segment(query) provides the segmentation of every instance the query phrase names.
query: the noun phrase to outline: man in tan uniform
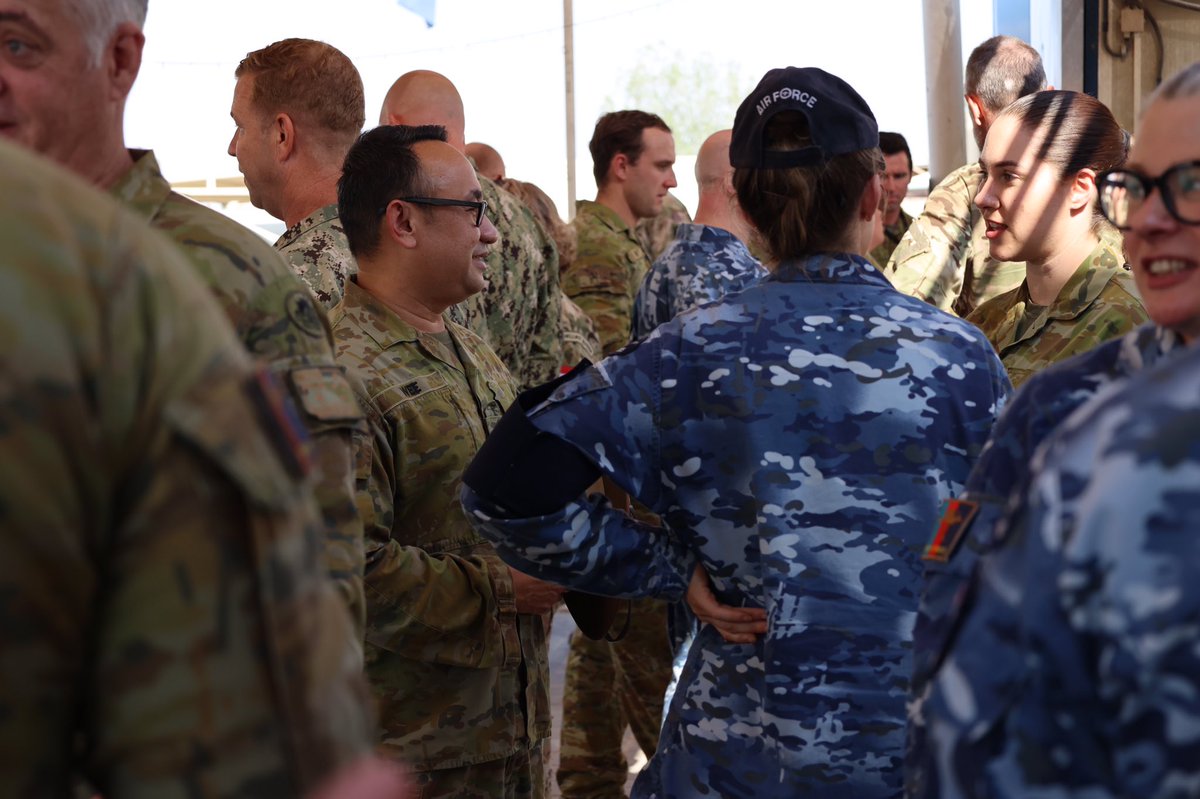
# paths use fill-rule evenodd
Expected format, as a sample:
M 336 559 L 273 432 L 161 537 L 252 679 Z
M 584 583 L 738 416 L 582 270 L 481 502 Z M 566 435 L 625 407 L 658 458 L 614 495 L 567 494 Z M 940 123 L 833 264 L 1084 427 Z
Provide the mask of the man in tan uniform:
M 231 111 L 236 127 L 228 152 L 237 159 L 253 204 L 286 223 L 288 228 L 275 245 L 325 309 L 333 308 L 342 295 L 346 278 L 357 270 L 341 226 L 336 201 L 336 187 L 345 155 L 362 129 L 365 119 L 362 81 L 356 68 L 344 54 L 328 44 L 307 39 L 285 39 L 248 54 L 236 68 L 237 83 Z
M 476 172 L 501 240 L 490 252 L 486 289 L 463 303 L 458 310 L 465 325 L 487 342 L 508 368 L 520 387 L 531 387 L 555 378 L 565 363 L 559 336 L 561 310 L 558 258 L 552 238 L 536 222 L 528 208 L 489 179 Z M 461 98 L 453 83 L 436 72 L 418 70 L 404 74 L 396 80 L 385 98 L 380 118 L 381 125 L 439 125 L 446 129 L 449 145 L 465 154 L 465 117 Z
M 515 396 L 514 382 L 500 361 L 479 337 L 448 319 L 447 310 L 485 287 L 488 251 L 498 240 L 476 175 L 464 155 L 446 142 L 443 128 L 382 126 L 363 135 L 348 154 L 339 188 L 339 208 L 360 271 L 331 315 L 339 360 L 361 381 L 360 401 L 367 414 L 368 432 L 356 440 L 357 494 L 366 534 L 367 672 L 380 708 L 383 755 L 410 763 L 424 796 L 541 797 L 545 792 L 544 745 L 550 726 L 545 628 L 561 590 L 509 569 L 470 526 L 457 499 L 464 469 Z
M 315 479 L 313 490 L 325 523 L 328 565 L 359 625 L 363 619 L 361 529 L 353 500 L 350 453 L 351 431 L 363 422 L 343 370 L 334 363 L 327 323 L 305 288 L 271 248 L 252 233 L 218 213 L 174 193 L 160 172 L 152 152 L 126 150 L 123 141 L 124 104 L 141 65 L 146 0 L 86 4 L 76 0 L 0 0 L 0 18 L 7 18 L 7 37 L 24 44 L 17 55 L 0 60 L 3 113 L 13 123 L 0 128 L 0 133 L 55 160 L 94 185 L 106 189 L 175 241 L 217 298 L 249 353 L 269 365 L 292 396 L 312 439 Z
M 304 479 L 310 468 L 303 432 L 291 419 L 277 378 L 248 357 L 216 302 L 177 247 L 127 209 L 28 151 L 0 141 L 0 377 L 0 776 L 0 796 L 67 797 L 79 781 L 110 798 L 301 796 L 333 771 L 370 752 L 371 723 L 357 658 L 347 657 L 348 618 L 321 566 L 322 530 Z
M 981 303 L 1020 285 L 1025 273 L 1025 263 L 997 262 L 990 258 L 982 216 L 973 201 L 983 182 L 982 168 L 975 162 L 955 170 L 931 191 L 922 214 L 912 224 L 884 269 L 895 288 L 964 317 Z M 965 80 L 965 97 L 977 143 L 981 148 L 989 126 L 998 113 L 1018 98 L 1046 88 L 1046 79 L 1040 55 L 1028 44 L 1011 36 L 996 36 L 977 46 L 967 61 Z

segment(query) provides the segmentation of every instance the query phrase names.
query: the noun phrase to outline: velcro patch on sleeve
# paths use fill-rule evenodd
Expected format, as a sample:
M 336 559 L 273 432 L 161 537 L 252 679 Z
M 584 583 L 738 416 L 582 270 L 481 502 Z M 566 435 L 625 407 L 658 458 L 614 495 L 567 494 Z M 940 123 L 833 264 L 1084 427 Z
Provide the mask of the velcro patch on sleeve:
M 247 392 L 258 409 L 264 432 L 273 443 L 282 463 L 294 477 L 302 478 L 310 473 L 312 466 L 308 451 L 308 437 L 306 429 L 298 418 L 295 410 L 275 375 L 265 368 L 259 368 Z
M 342 368 L 338 366 L 311 366 L 292 369 L 288 375 L 300 407 L 313 418 L 325 422 L 356 420 L 362 418 L 363 413 Z
M 927 545 L 922 556 L 924 560 L 946 563 L 956 550 L 979 511 L 980 507 L 978 503 L 966 500 L 954 499 L 944 503 L 941 519 L 933 537 Z

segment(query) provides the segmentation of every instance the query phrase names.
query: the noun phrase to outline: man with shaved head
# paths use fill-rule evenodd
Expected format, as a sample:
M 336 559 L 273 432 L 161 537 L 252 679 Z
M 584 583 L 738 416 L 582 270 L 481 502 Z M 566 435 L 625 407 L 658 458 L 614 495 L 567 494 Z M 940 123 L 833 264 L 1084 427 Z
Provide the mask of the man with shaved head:
M 365 119 L 363 85 L 357 69 L 341 51 L 323 42 L 306 39 L 285 39 L 248 54 L 236 69 L 237 82 L 231 113 L 237 127 L 227 151 L 236 157 L 254 205 L 283 221 L 289 227 L 275 244 L 326 310 L 333 307 L 343 294 L 346 278 L 357 270 L 340 222 L 336 200 L 336 186 L 346 152 L 362 129 Z
M 767 272 L 746 247 L 752 229 L 741 212 L 732 183 L 733 169 L 729 161 L 730 129 L 710 135 L 700 147 L 695 166 L 695 174 L 699 191 L 698 207 L 694 223 L 680 225 L 673 240 L 647 273 L 635 298 L 633 338 L 642 338 L 679 313 L 703 303 L 716 301 L 728 294 L 742 290 L 765 276 Z
M 481 142 L 467 143 L 465 150 L 466 155 L 474 161 L 478 172 L 493 181 L 499 182 L 504 180 L 506 176 L 506 170 L 504 161 L 498 151 L 489 145 Z
M 559 331 L 561 309 L 558 257 L 553 240 L 523 204 L 477 170 L 482 189 L 501 241 L 488 255 L 487 288 L 458 307 L 463 323 L 491 346 L 522 387 L 530 387 L 555 378 L 565 364 Z M 465 125 L 462 99 L 453 83 L 441 74 L 423 69 L 403 74 L 388 91 L 380 114 L 380 125 L 438 125 L 445 128 L 449 145 L 466 155 Z

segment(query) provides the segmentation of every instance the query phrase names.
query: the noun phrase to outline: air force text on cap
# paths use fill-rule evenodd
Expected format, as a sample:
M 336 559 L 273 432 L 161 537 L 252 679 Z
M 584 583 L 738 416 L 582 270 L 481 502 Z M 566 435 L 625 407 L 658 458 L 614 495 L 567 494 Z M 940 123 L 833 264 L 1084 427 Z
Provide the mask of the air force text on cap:
M 757 114 L 761 116 L 770 105 L 779 100 L 793 100 L 809 108 L 813 108 L 818 98 L 808 92 L 803 90 L 786 87 L 763 97 L 756 105 Z

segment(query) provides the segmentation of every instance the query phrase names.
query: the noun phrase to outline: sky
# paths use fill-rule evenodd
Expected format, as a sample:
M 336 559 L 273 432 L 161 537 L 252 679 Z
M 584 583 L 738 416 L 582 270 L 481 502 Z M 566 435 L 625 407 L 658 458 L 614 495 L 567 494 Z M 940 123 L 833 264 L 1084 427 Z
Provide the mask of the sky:
M 236 161 L 225 153 L 234 128 L 229 117 L 236 64 L 246 53 L 288 36 L 321 39 L 343 50 L 358 67 L 365 85 L 367 128 L 376 125 L 383 96 L 396 77 L 412 69 L 433 69 L 454 80 L 465 102 L 467 141 L 485 141 L 503 153 L 509 176 L 538 183 L 564 210 L 567 196 L 563 0 L 522 0 L 488 3 L 481 0 L 439 0 L 435 27 L 390 0 L 340 0 L 333 15 L 328 0 L 152 0 L 145 30 L 147 39 L 142 69 L 126 110 L 126 136 L 130 147 L 153 147 L 169 180 L 237 175 Z M 736 4 L 711 0 L 574 0 L 574 39 L 577 182 L 579 198 L 591 198 L 595 191 L 587 145 L 596 117 L 622 103 L 629 74 L 638 64 L 660 66 L 671 61 L 711 64 L 733 71 L 747 94 L 766 70 L 781 66 L 819 66 L 849 81 L 871 105 L 882 129 L 905 133 L 917 164 L 928 161 L 922 0 L 742 0 Z M 963 39 L 967 50 L 991 34 L 992 10 L 990 0 L 963 2 Z M 694 209 L 691 160 L 680 154 L 678 195 Z M 732 117 L 713 120 L 712 130 L 732 126 Z

